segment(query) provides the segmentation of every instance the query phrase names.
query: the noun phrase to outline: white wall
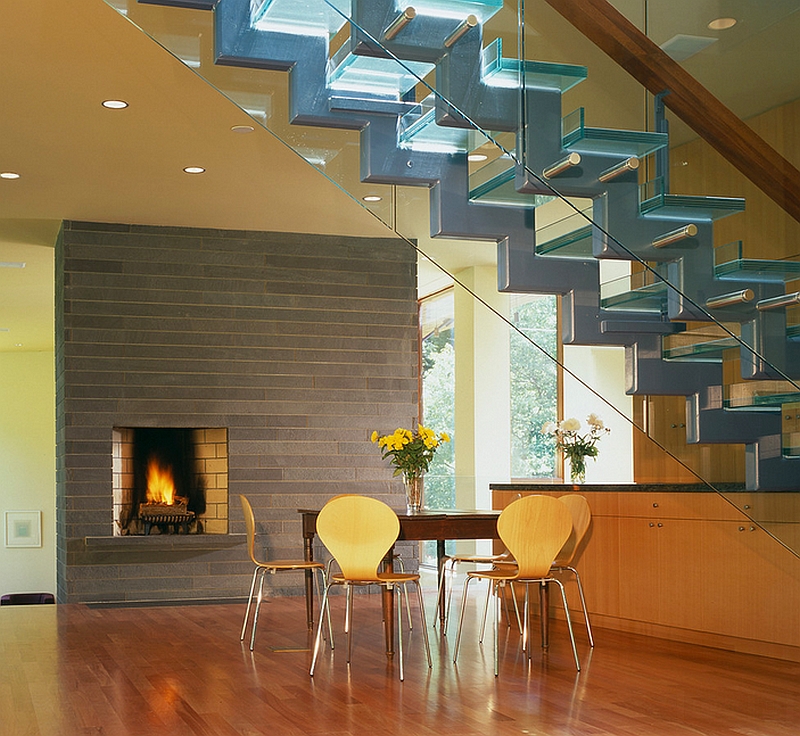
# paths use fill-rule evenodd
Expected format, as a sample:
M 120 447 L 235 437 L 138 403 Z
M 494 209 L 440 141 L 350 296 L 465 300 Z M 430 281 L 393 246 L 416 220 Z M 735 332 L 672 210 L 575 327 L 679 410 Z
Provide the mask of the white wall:
M 32 352 L 28 353 L 0 353 L 0 514 L 3 526 L 0 545 L 0 594 L 15 592 L 55 592 L 55 417 L 54 394 L 54 356 L 52 352 Z M 6 547 L 5 511 L 37 511 L 42 511 L 42 546 L 38 548 Z
M 632 397 L 625 395 L 625 364 L 624 347 L 589 347 L 564 345 L 564 366 L 588 386 L 583 385 L 565 371 L 564 376 L 563 401 L 564 418 L 575 417 L 582 423 L 582 433 L 586 428 L 586 418 L 591 413 L 597 414 L 612 431 L 598 442 L 599 456 L 594 460 L 590 458 L 587 462 L 586 483 L 618 483 L 633 482 L 633 444 L 632 425 L 627 419 L 632 418 Z

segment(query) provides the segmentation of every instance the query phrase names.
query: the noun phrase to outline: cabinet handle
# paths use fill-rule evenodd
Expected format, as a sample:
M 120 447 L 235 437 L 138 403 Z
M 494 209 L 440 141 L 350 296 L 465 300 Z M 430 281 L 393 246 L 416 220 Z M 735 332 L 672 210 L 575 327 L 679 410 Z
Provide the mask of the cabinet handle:
M 649 527 L 653 528 L 656 525 L 652 522 L 650 522 L 649 525 Z
M 739 528 L 738 526 L 738 531 L 742 532 L 745 531 L 745 527 L 741 526 Z
M 743 508 L 746 510 L 748 510 L 752 507 L 748 504 L 745 504 Z
M 658 508 L 659 504 L 657 502 L 652 504 L 653 506 L 653 508 Z
M 658 523 L 657 526 L 658 528 L 662 528 L 663 526 L 663 524 L 662 523 Z
M 756 531 L 756 527 L 752 526 L 751 525 L 749 530 L 752 531 L 750 532 Z

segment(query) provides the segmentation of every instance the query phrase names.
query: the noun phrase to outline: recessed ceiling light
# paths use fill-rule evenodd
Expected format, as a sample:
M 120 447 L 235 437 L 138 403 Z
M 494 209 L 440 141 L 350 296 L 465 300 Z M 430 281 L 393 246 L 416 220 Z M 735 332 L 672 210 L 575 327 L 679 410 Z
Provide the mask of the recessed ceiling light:
M 723 17 L 713 20 L 708 23 L 707 27 L 712 30 L 725 30 L 730 28 L 737 24 L 737 20 L 735 18 L 727 17 Z
M 102 102 L 102 106 L 108 109 L 123 109 L 128 107 L 128 103 L 126 101 L 114 99 L 109 99 Z
M 254 131 L 254 126 L 248 125 L 235 125 L 231 127 L 231 131 L 237 133 L 250 133 Z
M 8 171 L 0 172 L 0 178 L 8 180 L 15 180 L 20 178 L 20 174 L 14 172 Z
M 377 202 L 382 200 L 382 197 L 378 195 L 367 195 L 362 198 L 364 202 Z
M 188 166 L 183 169 L 184 173 L 193 174 L 201 174 L 205 172 L 205 168 L 197 166 Z
M 473 153 L 468 155 L 468 161 L 473 162 L 480 162 L 485 161 L 489 158 L 486 154 L 478 153 Z

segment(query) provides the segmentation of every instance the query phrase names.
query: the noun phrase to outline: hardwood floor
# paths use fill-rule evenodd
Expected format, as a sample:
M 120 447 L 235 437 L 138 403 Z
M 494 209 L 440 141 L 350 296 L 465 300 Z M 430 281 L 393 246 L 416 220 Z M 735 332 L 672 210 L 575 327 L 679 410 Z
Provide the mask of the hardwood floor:
M 545 656 L 536 644 L 530 665 L 518 649 L 518 633 L 502 631 L 500 677 L 494 678 L 490 636 L 484 649 L 477 644 L 477 612 L 471 608 L 457 667 L 452 664 L 453 626 L 448 641 L 431 630 L 434 667 L 428 670 L 418 628 L 412 632 L 403 684 L 398 679 L 396 664 L 385 657 L 378 594 L 356 600 L 353 660 L 349 672 L 345 660 L 340 598 L 334 602 L 335 632 L 339 633 L 339 649 L 322 654 L 313 680 L 308 674 L 311 638 L 304 625 L 304 602 L 298 598 L 274 599 L 264 606 L 254 654 L 239 639 L 243 604 L 96 608 L 83 605 L 4 607 L 0 610 L 0 733 L 4 736 L 70 736 L 74 734 L 202 736 L 348 736 L 352 735 L 497 736 L 584 734 L 588 736 L 796 736 L 800 731 L 800 665 L 600 629 L 595 629 L 596 647 L 590 653 L 582 626 L 576 626 L 583 671 L 576 674 L 564 626 L 553 623 L 551 649 Z

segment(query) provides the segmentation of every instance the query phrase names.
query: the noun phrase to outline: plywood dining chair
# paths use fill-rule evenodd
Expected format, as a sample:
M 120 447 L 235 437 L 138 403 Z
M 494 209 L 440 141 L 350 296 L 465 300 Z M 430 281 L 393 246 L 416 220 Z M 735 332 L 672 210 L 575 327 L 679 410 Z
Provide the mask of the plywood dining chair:
M 263 590 L 264 578 L 267 573 L 274 574 L 278 572 L 299 571 L 310 570 L 319 575 L 321 582 L 321 589 L 325 589 L 327 581 L 324 564 L 320 562 L 314 562 L 301 559 L 277 560 L 260 560 L 256 555 L 255 545 L 256 539 L 256 524 L 252 507 L 246 496 L 239 494 L 246 527 L 248 554 L 254 566 L 254 570 L 246 609 L 241 632 L 240 640 L 244 642 L 257 583 L 258 587 L 257 599 L 254 609 L 249 648 L 253 651 L 255 641 L 260 609 L 263 598 Z M 320 623 L 324 617 L 325 608 L 320 608 Z M 332 637 L 329 612 L 328 613 L 329 632 Z
M 515 566 L 503 566 L 490 570 L 469 572 L 465 581 L 453 659 L 457 662 L 470 583 L 474 580 L 487 580 L 492 589 L 495 598 L 494 613 L 494 660 L 495 676 L 499 674 L 498 654 L 501 589 L 512 582 L 525 585 L 523 625 L 523 647 L 527 648 L 529 659 L 531 655 L 528 631 L 528 589 L 531 582 L 543 587 L 551 583 L 559 585 L 576 668 L 581 670 L 563 583 L 551 576 L 551 566 L 572 532 L 572 517 L 566 505 L 555 498 L 541 495 L 533 495 L 516 500 L 503 510 L 498 518 L 497 526 L 498 534 L 515 561 Z
M 589 528 L 591 521 L 591 510 L 587 499 L 579 494 L 569 494 L 558 497 L 558 500 L 567 506 L 572 517 L 573 527 L 571 535 L 558 554 L 551 568 L 551 572 L 570 573 L 575 577 L 589 642 L 590 646 L 594 647 L 593 635 L 580 576 L 573 563 L 579 551 L 583 540 Z
M 327 607 L 331 588 L 335 585 L 344 586 L 346 593 L 345 630 L 347 641 L 347 663 L 351 661 L 353 586 L 378 585 L 396 592 L 399 663 L 399 679 L 404 680 L 404 661 L 402 627 L 402 604 L 398 589 L 412 583 L 416 587 L 418 603 L 422 622 L 426 621 L 422 594 L 418 574 L 380 570 L 382 561 L 399 536 L 400 526 L 396 513 L 380 500 L 358 495 L 346 495 L 333 498 L 320 511 L 316 521 L 317 534 L 337 563 L 340 572 L 331 573 L 325 588 L 322 605 Z M 310 673 L 313 677 L 321 645 L 322 624 L 320 620 L 318 627 Z M 429 667 L 433 667 L 426 625 L 421 626 Z M 386 615 L 394 615 L 391 610 Z

